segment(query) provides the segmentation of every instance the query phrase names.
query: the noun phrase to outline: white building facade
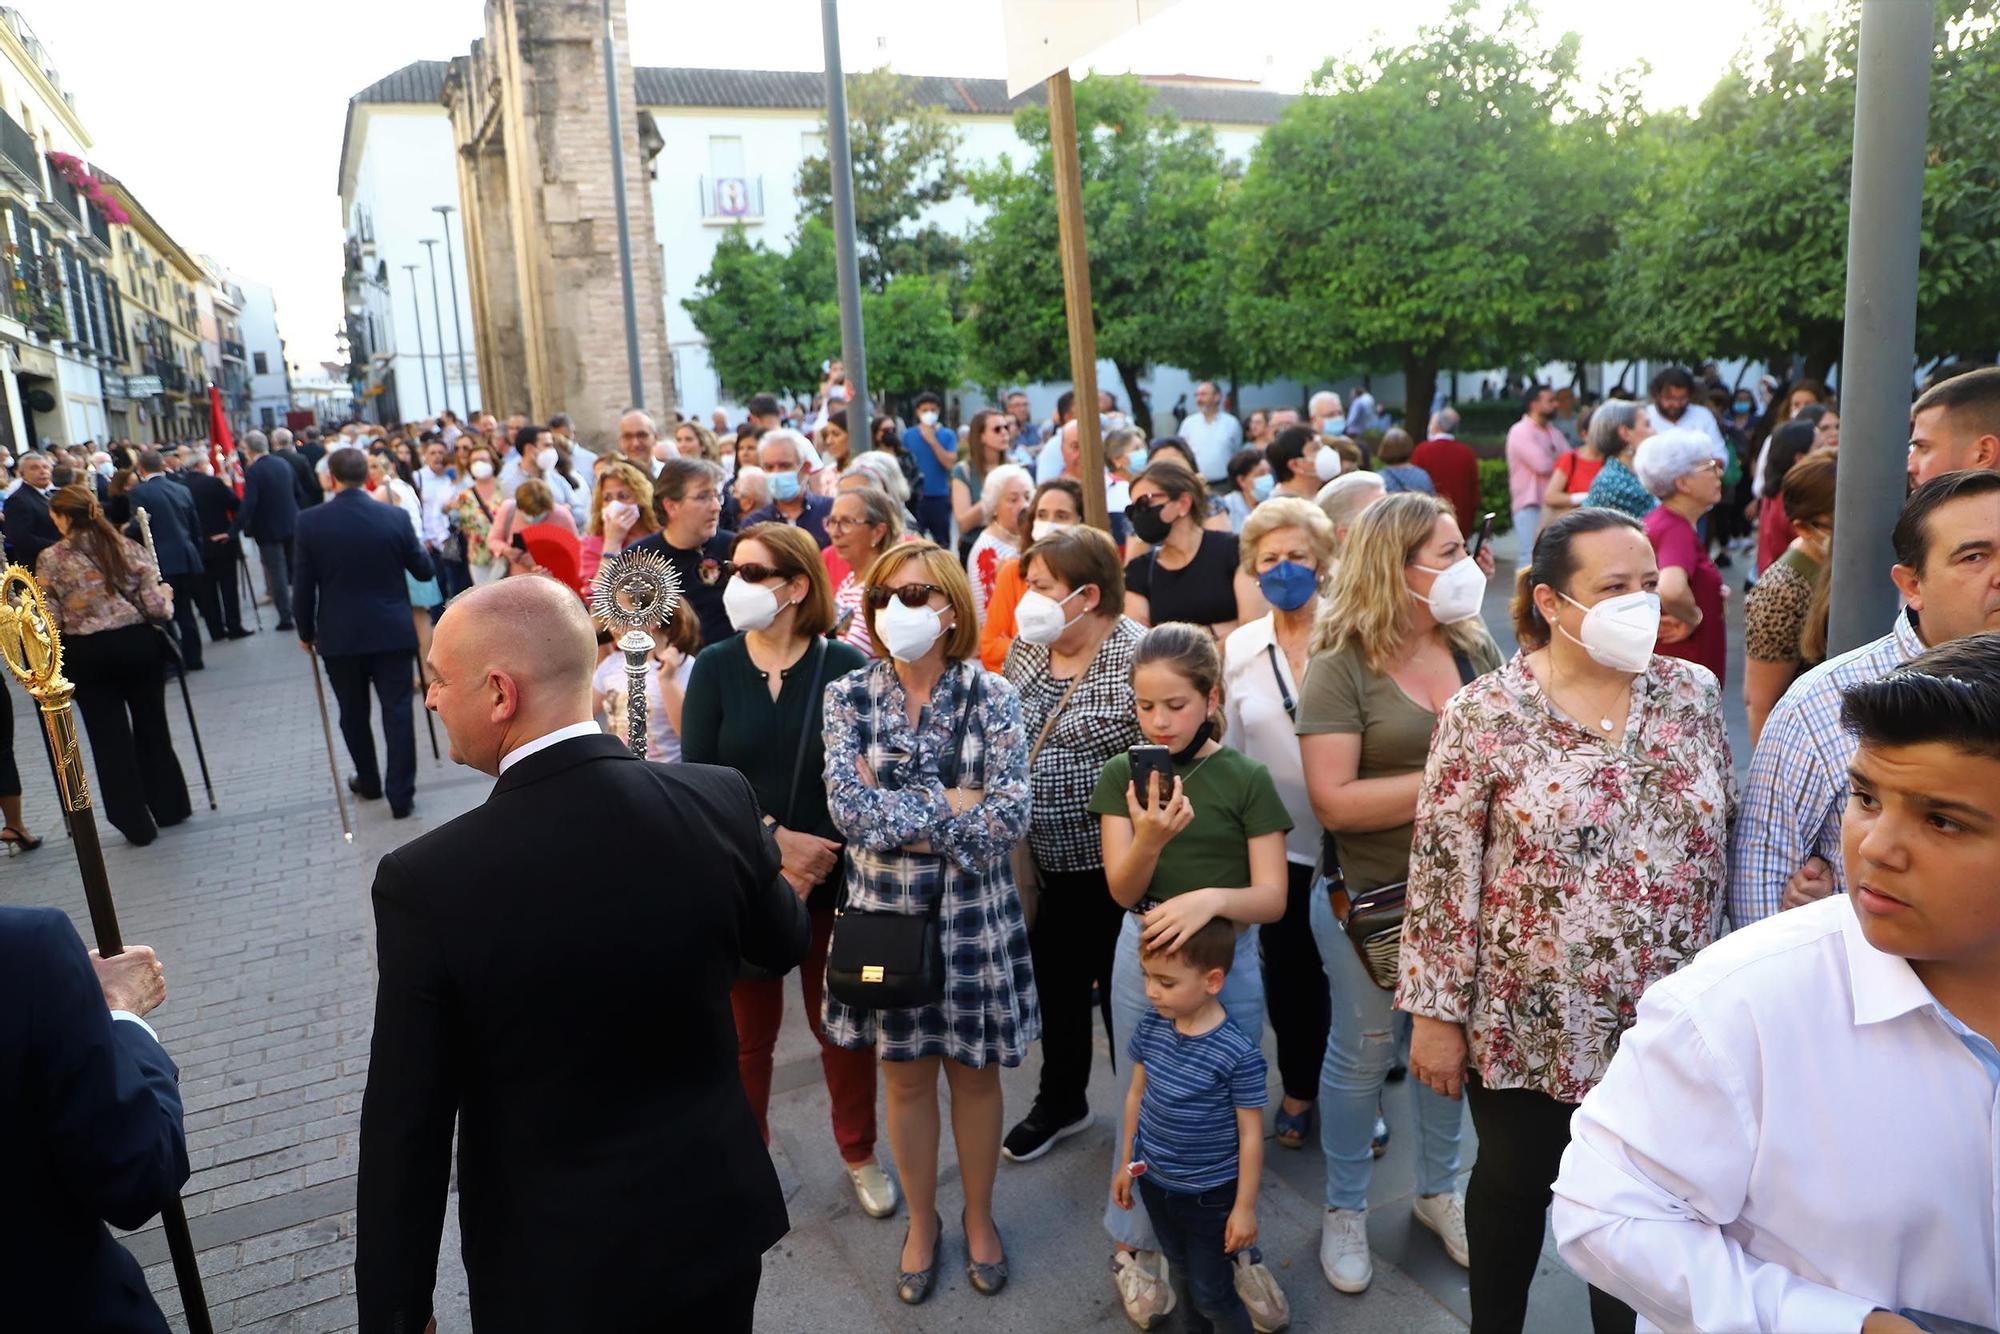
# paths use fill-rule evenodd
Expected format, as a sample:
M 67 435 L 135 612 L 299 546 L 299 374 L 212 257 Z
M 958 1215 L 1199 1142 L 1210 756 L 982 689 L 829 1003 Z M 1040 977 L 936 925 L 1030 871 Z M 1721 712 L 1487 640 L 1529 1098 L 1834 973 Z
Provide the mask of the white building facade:
M 787 250 L 801 214 L 794 187 L 801 163 L 823 151 L 824 80 L 819 73 L 644 67 L 635 70 L 638 103 L 665 143 L 653 163 L 654 242 L 661 248 L 666 290 L 664 317 L 673 367 L 676 406 L 684 416 L 705 418 L 714 407 L 730 407 L 682 299 L 692 295 L 727 228 L 738 225 L 772 249 Z M 351 351 L 358 335 L 366 354 L 350 357 L 359 399 L 371 420 L 379 416 L 369 402 L 391 396 L 399 412 L 379 420 L 416 419 L 444 406 L 434 372 L 428 380 L 433 396 L 427 409 L 415 367 L 436 367 L 439 342 L 426 270 L 406 271 L 416 237 L 441 235 L 430 205 L 454 198 L 453 145 L 441 95 L 445 63 L 424 60 L 397 71 L 351 99 L 339 181 L 347 235 Z M 1024 164 L 1033 150 L 1013 131 L 1013 111 L 1041 94 L 1010 100 L 1000 79 L 914 77 L 913 95 L 941 109 L 961 135 L 960 162 L 968 168 L 992 165 L 1003 153 Z M 1162 80 L 1154 84 L 1159 101 L 1187 122 L 1209 124 L 1225 154 L 1242 161 L 1288 100 L 1285 95 L 1234 85 Z M 1192 407 L 1192 380 L 1174 367 L 1154 367 L 1142 382 L 1158 414 L 1168 413 L 1183 396 Z M 963 194 L 926 212 L 922 220 L 963 235 L 978 221 L 980 207 Z M 1244 406 L 1299 400 L 1298 386 L 1282 382 L 1243 391 Z M 463 247 L 451 214 L 467 359 L 472 358 L 469 298 L 463 282 Z M 1046 416 L 1066 383 L 1027 386 L 1036 414 Z M 481 403 L 474 364 L 469 400 L 460 395 L 455 366 L 445 384 L 450 407 Z M 447 352 L 457 351 L 444 272 L 439 273 Z M 1126 397 L 1113 365 L 1099 366 L 1099 385 Z M 965 412 L 983 403 L 969 388 L 959 396 Z M 496 385 L 494 407 L 506 408 L 506 388 Z
M 267 431 L 285 425 L 287 411 L 292 409 L 292 395 L 284 342 L 279 331 L 274 294 L 267 284 L 243 278 L 238 281 L 243 299 L 241 318 L 242 339 L 248 366 L 248 399 L 247 412 L 250 426 Z

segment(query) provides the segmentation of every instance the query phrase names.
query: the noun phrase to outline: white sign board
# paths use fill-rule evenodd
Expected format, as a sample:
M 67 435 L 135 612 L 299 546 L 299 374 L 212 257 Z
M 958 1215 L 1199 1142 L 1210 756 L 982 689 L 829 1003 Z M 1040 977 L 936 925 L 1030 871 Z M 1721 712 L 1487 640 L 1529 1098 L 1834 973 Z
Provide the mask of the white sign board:
M 138 398 L 158 396 L 163 393 L 162 379 L 158 376 L 129 376 L 126 381 L 126 392 L 128 396 Z
M 1003 0 L 1003 9 L 1009 97 L 1017 97 L 1057 73 L 1077 63 L 1118 36 L 1172 7 L 1179 0 Z

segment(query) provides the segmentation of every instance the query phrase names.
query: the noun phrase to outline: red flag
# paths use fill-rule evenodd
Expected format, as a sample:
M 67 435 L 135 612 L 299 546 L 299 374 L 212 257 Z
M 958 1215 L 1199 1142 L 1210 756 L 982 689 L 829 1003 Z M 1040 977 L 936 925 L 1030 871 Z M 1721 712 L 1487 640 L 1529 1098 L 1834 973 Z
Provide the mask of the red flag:
M 211 460 L 217 476 L 227 481 L 234 479 L 235 488 L 240 496 L 242 492 L 241 478 L 236 478 L 233 466 L 235 443 L 223 405 L 221 392 L 218 386 L 211 384 L 209 390 Z

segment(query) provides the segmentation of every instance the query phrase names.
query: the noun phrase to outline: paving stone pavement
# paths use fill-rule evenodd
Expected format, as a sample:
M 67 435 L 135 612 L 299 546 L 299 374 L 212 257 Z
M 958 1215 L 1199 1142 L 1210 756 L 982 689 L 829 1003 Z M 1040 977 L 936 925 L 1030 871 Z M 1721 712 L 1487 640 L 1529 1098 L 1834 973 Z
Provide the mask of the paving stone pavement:
M 208 670 L 190 677 L 220 808 L 207 810 L 184 717 L 169 685 L 169 710 L 197 814 L 142 850 L 100 825 L 126 940 L 155 946 L 165 963 L 170 995 L 151 1019 L 181 1070 L 192 1175 L 184 1194 L 216 1329 L 302 1333 L 354 1326 L 355 1169 L 374 987 L 369 882 L 380 855 L 484 799 L 490 779 L 432 757 L 420 722 L 416 818 L 392 823 L 383 802 L 349 802 L 356 842 L 343 843 L 305 657 L 264 608 L 264 633 L 207 650 Z M 997 1210 L 1015 1277 L 1004 1295 L 988 1300 L 972 1292 L 964 1279 L 958 1177 L 949 1135 L 941 1145 L 941 1206 L 948 1220 L 942 1287 L 924 1308 L 901 1308 L 891 1291 L 902 1222 L 870 1220 L 856 1207 L 833 1145 L 816 1053 L 794 992 L 777 1055 L 771 1145 L 789 1200 L 794 1231 L 767 1257 L 757 1325 L 759 1332 L 975 1330 L 995 1334 L 1126 1328 L 1107 1270 L 1109 1248 L 1100 1227 L 1120 1087 L 1099 1050 L 1090 1093 L 1100 1122 L 1033 1165 L 1001 1164 Z M 1263 1250 L 1294 1303 L 1294 1330 L 1451 1331 L 1468 1320 L 1464 1275 L 1408 1216 L 1413 1174 L 1407 1087 L 1391 1087 L 1384 1106 L 1395 1135 L 1374 1176 L 1370 1235 L 1379 1262 L 1373 1287 L 1359 1299 L 1334 1294 L 1316 1270 L 1322 1170 L 1318 1150 L 1269 1150 L 1262 1210 Z M 62 906 L 90 938 L 80 883 L 28 702 L 12 684 L 27 823 L 48 842 L 0 864 L 0 902 Z M 1584 1290 L 1547 1248 L 1528 1326 L 1540 1332 L 1587 1329 Z M 453 1199 L 441 1260 L 437 1305 L 445 1334 L 469 1329 Z M 177 1331 L 186 1327 L 158 1225 L 125 1237 Z M 1038 1057 L 1003 1078 L 1010 1121 L 1031 1102 Z M 1505 570 L 1488 601 L 1488 624 L 1504 627 Z M 1467 1122 L 1465 1164 L 1477 1151 Z

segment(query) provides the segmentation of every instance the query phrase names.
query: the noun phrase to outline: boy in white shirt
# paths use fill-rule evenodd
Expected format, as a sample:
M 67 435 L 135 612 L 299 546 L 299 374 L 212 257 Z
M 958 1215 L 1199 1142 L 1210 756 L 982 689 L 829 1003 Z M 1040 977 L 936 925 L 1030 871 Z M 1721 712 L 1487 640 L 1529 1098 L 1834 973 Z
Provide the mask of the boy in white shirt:
M 1844 694 L 1843 721 L 1860 738 L 1842 828 L 1842 855 L 1851 891 L 1754 924 L 1709 947 L 1686 969 L 1649 989 L 1605 1079 L 1578 1108 L 1551 1216 L 1563 1259 L 1585 1279 L 1634 1306 L 1645 1329 L 1864 1331 L 1868 1334 L 2000 1328 L 1995 1119 L 2000 1109 L 2000 749 L 2000 633 L 1982 633 L 1948 643 Z

